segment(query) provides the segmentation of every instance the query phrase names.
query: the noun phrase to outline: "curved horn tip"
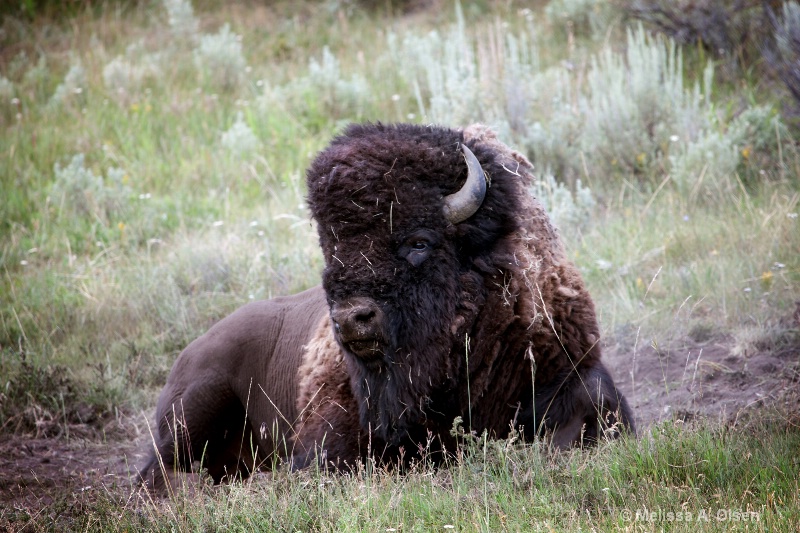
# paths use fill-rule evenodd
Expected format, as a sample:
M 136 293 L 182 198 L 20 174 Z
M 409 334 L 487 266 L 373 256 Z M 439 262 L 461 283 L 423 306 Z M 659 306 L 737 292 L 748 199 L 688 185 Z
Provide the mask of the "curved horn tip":
M 487 183 L 486 176 L 479 162 L 473 153 L 463 142 L 461 147 L 468 169 L 468 177 L 460 190 L 445 197 L 443 209 L 444 216 L 452 224 L 460 223 L 474 215 L 480 207 L 485 198 Z

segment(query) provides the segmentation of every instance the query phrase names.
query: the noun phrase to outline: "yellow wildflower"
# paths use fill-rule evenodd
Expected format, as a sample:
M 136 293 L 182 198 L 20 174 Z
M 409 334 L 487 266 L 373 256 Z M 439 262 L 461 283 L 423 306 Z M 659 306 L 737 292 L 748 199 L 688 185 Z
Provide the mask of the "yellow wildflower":
M 773 280 L 773 273 L 770 271 L 766 271 L 762 273 L 760 280 L 762 286 L 766 291 L 771 287 Z

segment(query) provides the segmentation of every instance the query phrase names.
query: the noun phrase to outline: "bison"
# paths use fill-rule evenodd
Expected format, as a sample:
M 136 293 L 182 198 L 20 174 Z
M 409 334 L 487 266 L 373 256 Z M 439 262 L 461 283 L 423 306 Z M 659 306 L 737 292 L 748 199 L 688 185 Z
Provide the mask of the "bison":
M 164 475 L 200 460 L 214 481 L 248 474 L 283 457 L 298 469 L 316 462 L 345 469 L 370 456 L 387 464 L 413 459 L 423 452 L 439 457 L 458 444 L 451 427 L 459 416 L 468 430 L 500 438 L 519 430 L 528 438 L 546 434 L 559 449 L 635 430 L 630 408 L 601 361 L 600 333 L 592 300 L 541 204 L 531 195 L 532 165 L 519 153 L 502 144 L 488 128 L 476 124 L 461 130 L 434 126 L 375 124 L 351 125 L 318 155 L 307 171 L 308 204 L 316 225 L 325 262 L 322 284 L 299 294 L 246 304 L 189 345 L 177 358 L 158 401 L 154 453 L 141 473 L 152 486 L 164 486 Z

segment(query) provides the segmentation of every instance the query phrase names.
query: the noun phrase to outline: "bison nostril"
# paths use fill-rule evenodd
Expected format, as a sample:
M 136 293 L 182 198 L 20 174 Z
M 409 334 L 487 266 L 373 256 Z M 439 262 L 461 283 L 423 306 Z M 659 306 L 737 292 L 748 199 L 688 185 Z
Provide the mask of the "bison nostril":
M 358 322 L 369 322 L 375 318 L 376 314 L 374 310 L 365 306 L 364 308 L 358 308 L 353 310 L 352 319 Z
M 334 329 L 343 342 L 351 342 L 357 340 L 373 339 L 381 336 L 381 330 L 382 312 L 375 302 L 365 298 L 352 298 L 343 302 L 332 304 L 331 315 Z

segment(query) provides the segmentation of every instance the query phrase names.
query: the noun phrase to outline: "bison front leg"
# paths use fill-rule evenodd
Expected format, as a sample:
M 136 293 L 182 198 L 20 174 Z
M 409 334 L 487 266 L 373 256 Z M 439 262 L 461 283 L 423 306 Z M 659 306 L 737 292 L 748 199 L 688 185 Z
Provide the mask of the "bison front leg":
M 568 374 L 535 392 L 535 418 L 537 430 L 550 434 L 552 446 L 562 449 L 577 445 L 594 444 L 603 438 L 615 438 L 625 431 L 635 434 L 635 428 L 631 410 L 625 397 L 619 392 L 607 370 L 602 363 L 598 362 L 589 367 L 570 371 Z

